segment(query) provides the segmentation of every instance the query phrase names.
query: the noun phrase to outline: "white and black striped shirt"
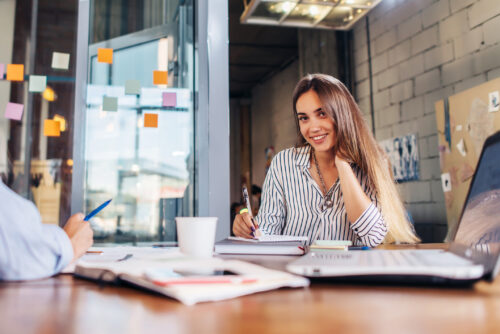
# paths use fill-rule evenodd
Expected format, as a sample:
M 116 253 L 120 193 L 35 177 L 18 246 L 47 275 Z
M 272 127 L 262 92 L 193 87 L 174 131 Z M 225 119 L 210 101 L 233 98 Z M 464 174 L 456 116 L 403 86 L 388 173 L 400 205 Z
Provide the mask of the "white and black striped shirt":
M 323 194 L 309 172 L 310 164 L 310 145 L 283 150 L 274 157 L 264 182 L 261 206 L 256 218 L 259 223 L 259 227 L 264 234 L 277 234 L 303 236 L 308 236 L 311 244 L 317 239 L 338 240 L 350 240 L 356 245 L 363 245 L 374 247 L 382 242 L 387 232 L 387 227 L 379 210 L 376 196 L 374 191 L 368 184 L 367 176 L 356 165 L 351 164 L 355 174 L 367 196 L 371 199 L 372 203 L 356 221 L 350 224 L 347 217 L 339 180 L 333 185 L 333 207 L 323 210 L 322 205 L 324 201 Z

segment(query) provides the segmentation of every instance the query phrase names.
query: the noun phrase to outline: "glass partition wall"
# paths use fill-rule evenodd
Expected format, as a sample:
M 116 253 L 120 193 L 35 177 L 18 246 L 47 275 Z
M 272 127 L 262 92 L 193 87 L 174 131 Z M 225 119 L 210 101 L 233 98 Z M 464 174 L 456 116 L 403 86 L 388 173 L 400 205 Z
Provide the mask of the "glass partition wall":
M 195 214 L 195 167 L 194 68 L 194 12 L 193 3 L 189 1 L 116 1 L 94 0 L 82 9 L 88 13 L 88 39 L 86 64 L 79 63 L 81 71 L 85 67 L 86 86 L 81 90 L 83 105 L 77 109 L 77 118 L 82 122 L 75 136 L 75 171 L 82 179 L 75 179 L 73 197 L 73 203 L 81 202 L 84 212 L 88 213 L 108 199 L 112 199 L 111 204 L 91 220 L 96 242 L 176 241 L 176 234 L 174 218 L 178 216 L 191 216 Z M 85 34 L 85 23 L 79 22 L 79 33 Z M 85 20 L 84 13 L 80 13 L 80 20 Z

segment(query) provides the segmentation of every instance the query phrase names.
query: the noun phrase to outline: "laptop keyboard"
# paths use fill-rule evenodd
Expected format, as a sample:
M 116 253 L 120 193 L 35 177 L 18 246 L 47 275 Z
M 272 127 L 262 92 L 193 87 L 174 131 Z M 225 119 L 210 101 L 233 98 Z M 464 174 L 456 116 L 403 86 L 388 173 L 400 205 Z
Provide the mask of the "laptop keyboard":
M 343 252 L 335 251 L 329 252 L 311 252 L 296 261 L 295 264 L 324 265 L 362 266 L 410 266 L 414 267 L 425 266 L 463 266 L 470 265 L 473 263 L 452 253 L 439 250 L 392 250 L 388 251 L 380 250 L 371 250 L 373 251 Z

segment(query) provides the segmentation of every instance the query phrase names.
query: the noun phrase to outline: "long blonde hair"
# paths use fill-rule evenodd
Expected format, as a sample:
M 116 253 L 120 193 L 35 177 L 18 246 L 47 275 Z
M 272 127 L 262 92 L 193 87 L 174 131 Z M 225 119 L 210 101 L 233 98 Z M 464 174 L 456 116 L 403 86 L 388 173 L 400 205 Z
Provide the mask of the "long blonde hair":
M 311 89 L 316 92 L 321 102 L 323 111 L 327 113 L 333 120 L 336 137 L 336 142 L 333 150 L 340 153 L 345 158 L 352 161 L 367 175 L 370 186 L 375 189 L 382 214 L 389 230 L 383 243 L 415 243 L 420 241 L 414 231 L 413 226 L 409 223 L 408 218 L 394 181 L 385 155 L 369 129 L 357 104 L 347 88 L 337 79 L 331 76 L 323 74 L 309 74 L 302 78 L 295 87 L 293 98 L 293 107 L 295 115 L 297 114 L 296 105 L 298 98 Z M 301 134 L 297 117 L 295 117 L 297 126 L 300 146 L 308 144 Z

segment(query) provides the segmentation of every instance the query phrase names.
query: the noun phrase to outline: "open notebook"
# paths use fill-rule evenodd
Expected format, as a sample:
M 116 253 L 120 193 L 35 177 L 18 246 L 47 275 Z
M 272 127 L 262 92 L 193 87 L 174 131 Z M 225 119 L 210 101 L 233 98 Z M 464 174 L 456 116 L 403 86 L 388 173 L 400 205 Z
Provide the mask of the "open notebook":
M 277 235 L 263 235 L 253 239 L 249 239 L 238 237 L 230 237 L 215 244 L 215 252 L 219 254 L 244 254 L 267 255 L 303 255 L 305 251 L 304 243 L 305 244 L 309 238 L 301 236 Z
M 304 287 L 309 285 L 309 281 L 305 278 L 280 271 L 268 269 L 254 264 L 234 260 L 226 261 L 218 258 L 200 259 L 194 259 L 186 256 L 179 252 L 177 248 L 168 250 L 156 250 L 126 247 L 120 252 L 120 247 L 115 248 L 102 248 L 103 253 L 85 261 L 79 261 L 75 268 L 74 276 L 100 281 L 119 283 L 125 283 L 147 289 L 178 300 L 187 305 L 191 305 L 201 302 L 215 301 L 233 298 L 258 292 L 266 291 L 284 287 Z

